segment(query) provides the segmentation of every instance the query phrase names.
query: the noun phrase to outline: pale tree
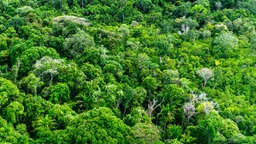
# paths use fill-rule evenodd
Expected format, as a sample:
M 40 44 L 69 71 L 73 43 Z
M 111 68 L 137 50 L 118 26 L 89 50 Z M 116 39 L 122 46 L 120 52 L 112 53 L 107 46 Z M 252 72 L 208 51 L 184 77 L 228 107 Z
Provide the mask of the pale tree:
M 220 10 L 223 6 L 221 2 L 220 1 L 216 1 L 218 2 L 215 2 L 215 6 L 217 10 Z
M 196 112 L 195 105 L 193 103 L 189 102 L 187 103 L 186 103 L 183 110 L 184 110 L 184 113 L 186 117 L 186 120 L 187 126 L 190 122 L 190 118 L 196 114 L 198 114 Z
M 32 47 L 23 51 L 20 57 L 20 63 L 19 74 L 19 78 L 26 76 L 28 72 L 30 72 L 32 69 L 33 64 L 38 60 L 45 56 L 48 56 L 54 58 L 59 58 L 59 55 L 55 49 L 46 47 Z
M 106 103 L 106 104 L 108 107 L 112 107 L 116 106 L 116 108 L 119 108 L 119 106 L 121 102 L 121 100 L 123 96 L 123 92 L 117 85 L 111 84 L 107 84 L 104 89 L 105 89 L 105 94 L 103 96 L 105 97 L 103 98 Z
M 180 30 L 178 32 L 179 35 L 185 34 L 189 34 L 188 33 L 190 29 L 190 27 L 188 25 L 182 24 Z
M 102 46 L 100 46 L 97 51 L 98 51 L 98 52 L 100 59 L 100 63 L 101 65 L 105 65 L 107 60 L 109 57 L 108 55 L 109 51 L 107 50 L 108 49 Z
M 184 109 L 184 113 L 186 117 L 186 123 L 189 124 L 190 122 L 190 118 L 195 115 L 201 112 L 198 112 L 196 107 L 199 105 L 197 104 L 199 104 L 206 101 L 207 99 L 206 94 L 204 93 L 198 94 L 194 94 L 192 91 L 192 95 L 191 93 L 192 97 L 191 100 L 189 102 L 185 103 L 184 107 L 183 111 Z
M 150 101 L 148 105 L 147 113 L 149 117 L 152 117 L 153 111 L 160 106 L 161 106 L 161 105 L 164 100 L 163 98 L 161 102 L 158 102 L 158 101 L 154 96 L 153 100 Z
M 44 57 L 39 60 L 38 59 L 34 65 L 34 69 L 35 68 L 33 72 L 34 72 L 34 74 L 38 76 L 44 81 L 47 81 L 45 80 L 49 79 L 49 84 L 52 84 L 53 80 L 54 77 L 59 74 L 58 69 L 59 67 L 64 65 L 64 60 L 60 59 L 54 59 L 50 57 L 44 56 L 46 57 Z
M 15 12 L 21 15 L 21 16 L 25 16 L 31 12 L 35 11 L 34 10 L 32 7 L 28 6 L 23 6 L 21 7 L 16 9 Z M 0 1 L 0 3 L 1 3 L 1 2 Z
M 183 17 L 175 19 L 176 24 L 179 25 L 180 28 L 178 32 L 179 35 L 188 35 L 190 32 L 191 29 L 192 31 L 199 25 L 197 21 L 190 18 L 186 18 L 184 15 Z
M 207 68 L 202 68 L 198 70 L 197 73 L 201 78 L 203 78 L 204 81 L 203 86 L 204 87 L 205 87 L 207 83 L 214 75 L 213 71 L 211 69 Z
M 196 94 L 195 95 L 192 91 L 192 98 L 186 103 L 185 104 L 183 108 L 184 113 L 186 117 L 186 124 L 189 125 L 191 117 L 196 115 L 200 113 L 202 113 L 209 114 L 215 107 L 216 105 L 217 104 L 212 101 L 211 101 L 206 97 L 206 93 Z
M 139 55 L 138 53 L 137 64 L 138 68 L 140 69 L 147 68 L 148 63 L 150 63 L 150 59 L 148 55 L 145 53 L 140 53 Z

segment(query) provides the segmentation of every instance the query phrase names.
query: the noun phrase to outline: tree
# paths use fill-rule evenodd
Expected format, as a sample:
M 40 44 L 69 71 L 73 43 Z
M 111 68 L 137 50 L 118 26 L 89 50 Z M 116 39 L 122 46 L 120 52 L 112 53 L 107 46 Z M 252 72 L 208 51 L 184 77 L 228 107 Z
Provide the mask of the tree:
M 163 80 L 162 81 L 164 86 L 167 85 L 171 84 L 178 83 L 179 79 L 179 74 L 178 70 L 174 70 L 166 69 L 168 70 L 164 70 L 163 73 Z
M 19 7 L 21 8 L 16 9 L 16 13 L 21 14 L 19 15 L 23 17 L 24 16 L 25 16 L 29 13 L 34 11 L 34 9 L 32 7 L 28 6 L 22 6 L 24 7 Z
M 236 136 L 235 137 L 240 135 L 240 132 L 235 122 L 229 119 L 226 119 L 220 116 L 217 112 L 213 110 L 201 120 L 199 120 L 199 124 L 196 126 L 191 126 L 187 129 L 191 132 L 192 135 L 197 137 L 197 140 L 195 141 L 202 143 L 227 143 L 230 138 L 234 136 Z
M 237 2 L 238 1 L 232 0 L 227 1 L 223 0 L 209 0 L 211 5 L 211 9 L 215 9 L 219 10 L 223 7 L 224 8 L 232 8 L 236 6 Z
M 19 28 L 23 26 L 24 25 L 26 25 L 26 20 L 22 17 L 17 16 L 13 17 L 7 21 L 6 26 L 9 27 L 7 28 L 12 27 L 19 33 Z
M 129 138 L 129 143 L 144 143 L 148 144 L 155 143 L 160 141 L 160 133 L 158 129 L 158 128 L 151 123 L 137 123 L 136 125 L 131 128 L 131 134 Z
M 94 47 L 95 45 L 93 37 L 92 37 L 88 34 L 83 31 L 79 31 L 79 32 L 75 34 L 70 37 L 65 39 L 63 45 L 65 54 L 68 58 L 72 58 L 83 52 L 86 49 Z
M 4 116 L 7 120 L 13 124 L 15 124 L 17 121 L 19 116 L 23 114 L 24 110 L 24 109 L 23 105 L 18 102 L 14 101 L 16 102 L 11 102 L 4 110 L 5 115 Z
M 5 9 L 5 5 L 3 1 L 3 0 L 0 1 L 0 7 L 2 13 Z
M 88 80 L 92 80 L 96 78 L 101 77 L 102 73 L 101 67 L 95 66 L 94 65 L 87 62 L 88 63 L 84 63 L 81 68 L 81 69 L 87 77 Z
M 220 10 L 223 6 L 221 2 L 219 1 L 217 1 L 217 3 L 216 1 L 214 5 L 217 10 Z
M 173 124 L 175 125 L 168 125 L 167 130 L 167 132 L 168 138 L 172 139 L 179 138 L 181 137 L 182 131 L 183 131 L 181 126 L 177 125 Z
M 173 47 L 172 41 L 173 39 L 172 35 L 158 35 L 156 38 L 155 47 L 157 48 L 156 50 L 160 56 L 161 56 L 170 55 L 168 54 L 172 51 L 171 50 Z
M 134 88 L 133 91 L 134 89 L 133 93 L 134 91 L 133 96 L 131 101 L 131 105 L 133 106 L 137 106 L 135 107 L 141 106 L 146 99 L 147 93 L 147 92 L 144 88 L 139 86 L 139 87 Z
M 123 68 L 121 64 L 115 61 L 109 60 L 110 61 L 106 61 L 106 65 L 104 66 L 103 71 L 105 73 L 111 73 L 117 78 L 121 79 L 121 78 L 123 75 Z
M 250 0 L 248 1 L 240 1 L 242 2 L 238 1 L 237 4 L 238 2 L 238 7 L 240 8 L 244 8 L 249 10 L 251 13 L 256 14 L 256 10 L 254 6 L 256 3 L 256 1 L 254 0 Z
M 140 0 L 136 3 L 136 7 L 141 11 L 145 13 L 147 13 L 152 9 L 153 5 L 152 1 L 150 0 Z
M 124 93 L 123 90 L 122 90 L 117 86 L 119 85 L 112 84 L 108 84 L 103 87 L 104 93 L 101 97 L 97 97 L 100 99 L 100 103 L 97 105 L 111 108 L 117 107 L 115 108 L 119 108 L 120 102 L 123 97 Z M 101 103 L 103 104 L 100 104 Z
M 200 77 L 203 78 L 204 81 L 203 86 L 204 87 L 205 87 L 209 79 L 210 80 L 214 75 L 214 74 L 212 70 L 208 68 L 202 68 L 197 71 L 197 72 Z
M 127 39 L 130 33 L 129 26 L 125 24 L 123 24 L 119 27 L 119 31 L 122 35 L 125 41 Z M 125 0 L 122 0 L 123 3 Z M 123 19 L 124 19 L 124 18 L 123 17 Z
M 136 108 L 132 108 L 131 113 L 126 115 L 126 117 L 124 117 L 124 122 L 128 125 L 132 127 L 139 123 L 150 123 L 151 121 L 150 116 L 149 118 L 146 112 L 143 108 L 139 107 L 134 107 Z
M 191 117 L 203 112 L 204 113 L 207 115 L 208 114 L 213 110 L 216 105 L 217 104 L 213 102 L 208 100 L 205 93 L 202 93 L 198 95 L 192 93 L 192 98 L 189 102 L 185 103 L 183 110 L 186 117 L 186 124 L 189 125 L 190 123 L 190 119 Z
M 86 79 L 86 76 L 75 63 L 68 63 L 66 62 L 62 59 L 55 59 L 48 57 L 43 57 L 42 59 L 38 60 L 34 66 L 34 68 L 35 68 L 33 72 L 38 76 L 47 84 L 51 85 L 55 83 L 56 81 L 64 83 L 66 83 L 69 88 L 71 95 L 71 96 L 75 96 L 77 94 L 78 90 L 80 90 L 84 88 L 84 84 Z
M 0 41 L 1 41 L 0 45 L 1 49 L 0 50 L 6 50 L 8 45 L 7 44 L 8 38 L 5 34 L 1 34 L 0 37 Z
M 253 35 L 250 40 L 250 48 L 254 51 L 252 52 L 256 53 L 256 35 Z
M 33 129 L 32 124 L 32 122 L 38 120 L 37 118 L 42 117 L 44 117 L 46 113 L 50 110 L 53 104 L 51 102 L 47 101 L 41 97 L 39 96 L 33 96 L 30 94 L 23 96 L 25 97 L 23 103 L 25 116 L 26 116 L 26 119 L 23 119 L 25 124 L 28 126 L 28 130 L 32 131 L 31 130 Z
M 64 83 L 57 83 L 56 85 L 52 86 L 49 87 L 49 100 L 54 103 L 58 103 L 62 104 L 66 102 L 69 102 L 70 100 L 70 91 L 68 86 Z
M 191 123 L 190 122 L 190 118 L 196 114 L 196 110 L 194 104 L 192 103 L 186 103 L 184 106 L 184 112 L 187 118 L 186 121 L 187 124 Z
M 127 141 L 125 137 L 130 133 L 130 130 L 128 126 L 124 124 L 122 120 L 116 117 L 111 110 L 107 108 L 102 107 L 100 108 L 95 108 L 81 114 L 68 124 L 67 131 L 69 135 L 75 143 L 127 143 Z
M 20 87 L 24 89 L 24 91 L 29 92 L 30 92 L 34 95 L 37 95 L 37 89 L 44 85 L 44 84 L 42 81 L 41 82 L 39 77 L 35 77 L 37 76 L 33 73 L 31 73 L 26 77 L 22 78 L 22 79 L 19 83 Z
M 238 47 L 238 41 L 236 37 L 231 33 L 221 33 L 221 34 L 214 38 L 213 45 L 213 51 L 215 56 L 219 58 L 226 58 L 231 57 L 235 55 L 234 52 Z
M 53 80 L 53 78 L 59 74 L 58 68 L 64 65 L 64 60 L 60 59 L 54 59 L 50 57 L 46 56 L 44 57 L 42 57 L 39 61 L 38 59 L 34 65 L 34 69 L 33 72 L 44 81 L 48 81 L 50 85 L 52 84 Z
M 12 65 L 17 64 L 21 62 L 20 59 L 20 55 L 21 57 L 22 52 L 29 48 L 28 46 L 29 46 L 28 44 L 24 43 L 17 43 L 17 44 L 10 46 L 9 51 L 11 62 Z
M 57 78 L 58 82 L 65 83 L 67 84 L 70 90 L 71 96 L 70 98 L 72 99 L 76 95 L 85 88 L 86 78 L 86 76 L 80 68 L 74 62 L 70 62 L 63 65 L 58 69 L 59 73 L 59 75 L 57 75 Z
M 161 102 L 157 104 L 158 101 L 155 97 L 153 100 L 149 102 L 147 112 L 148 116 L 151 117 L 153 116 L 153 111 L 161 105 L 164 100 L 163 98 Z
M 176 5 L 174 12 L 177 17 L 188 16 L 190 14 L 191 6 L 191 2 L 187 1 L 189 2 L 184 2 L 180 3 L 177 7 Z
M 154 78 L 150 76 L 146 77 L 144 80 L 143 78 L 142 85 L 145 89 L 149 91 L 149 93 L 153 93 L 157 88 L 158 84 L 155 78 Z
M 30 71 L 32 70 L 32 67 L 35 62 L 45 56 L 48 56 L 54 58 L 59 58 L 59 54 L 57 53 L 55 49 L 51 48 L 43 47 L 33 47 L 28 49 L 27 49 L 23 52 L 22 52 L 20 60 L 21 60 L 20 68 L 19 73 L 19 77 L 22 77 Z
M 80 7 L 84 8 L 87 3 L 87 1 L 85 0 L 78 0 L 77 2 L 80 6 Z
M 59 129 L 65 129 L 68 124 L 73 120 L 76 118 L 77 114 L 77 113 L 70 108 L 68 104 L 62 104 L 64 105 L 56 104 L 51 108 L 50 108 L 48 113 L 51 118 L 55 120 L 56 120 L 57 124 L 56 122 L 56 128 Z
M 4 78 L 0 77 L 0 99 L 1 99 L 0 103 L 1 107 L 3 107 L 10 102 L 16 100 L 20 102 L 22 101 L 22 98 L 20 96 L 20 92 L 16 85 L 11 82 L 11 81 Z
M 38 117 L 36 121 L 33 122 L 33 126 L 35 130 L 40 130 L 40 127 L 48 128 L 50 129 L 54 129 L 56 124 L 55 120 L 50 117 L 49 117 L 48 113 L 47 115 Z
M 0 132 L 0 138 L 1 142 L 8 143 L 33 143 L 33 139 L 29 138 L 29 136 L 28 135 L 24 135 L 20 133 L 21 132 L 15 130 L 15 128 L 11 125 L 7 123 L 7 121 L 0 116 L 0 127 L 1 125 Z

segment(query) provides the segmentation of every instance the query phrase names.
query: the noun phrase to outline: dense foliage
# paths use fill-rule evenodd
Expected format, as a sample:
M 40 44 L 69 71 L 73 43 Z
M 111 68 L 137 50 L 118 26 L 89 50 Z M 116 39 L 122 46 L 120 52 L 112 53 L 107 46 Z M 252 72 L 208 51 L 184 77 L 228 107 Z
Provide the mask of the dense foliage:
M 105 0 L 0 0 L 0 143 L 129 143 L 170 143 L 181 144 L 200 143 L 204 144 L 237 143 L 256 143 L 256 4 L 256 0 Z

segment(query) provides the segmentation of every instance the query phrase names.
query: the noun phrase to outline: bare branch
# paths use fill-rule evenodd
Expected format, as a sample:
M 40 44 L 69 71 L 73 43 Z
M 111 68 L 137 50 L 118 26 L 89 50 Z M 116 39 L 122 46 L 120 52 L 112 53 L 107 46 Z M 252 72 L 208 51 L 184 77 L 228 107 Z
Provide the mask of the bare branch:
M 158 101 L 155 97 L 148 105 L 147 113 L 149 117 L 152 117 L 152 114 L 155 109 L 161 105 L 164 100 L 164 97 L 162 100 L 158 105 L 157 103 Z

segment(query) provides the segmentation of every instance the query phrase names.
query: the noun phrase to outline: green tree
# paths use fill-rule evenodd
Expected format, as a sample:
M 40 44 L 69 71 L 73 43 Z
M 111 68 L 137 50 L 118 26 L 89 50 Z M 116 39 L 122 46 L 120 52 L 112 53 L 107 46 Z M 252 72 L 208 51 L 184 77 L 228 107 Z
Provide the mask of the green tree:
M 48 128 L 50 129 L 54 129 L 56 124 L 55 120 L 50 117 L 49 117 L 48 113 L 47 115 L 43 117 L 43 116 L 38 117 L 37 120 L 33 122 L 33 126 L 35 130 L 40 130 L 40 127 Z
M 70 37 L 65 39 L 63 44 L 64 50 L 65 55 L 70 58 L 72 58 L 83 52 L 85 48 L 86 49 L 91 48 L 95 46 L 94 39 L 88 34 L 83 31 L 79 31 L 79 32 L 75 34 Z
M 70 91 L 68 86 L 64 83 L 57 83 L 56 85 L 52 86 L 50 86 L 49 91 L 50 95 L 49 93 L 50 97 L 49 95 L 49 100 L 54 103 L 58 103 L 63 104 L 65 102 L 69 102 L 70 100 Z
M 24 89 L 25 92 L 29 92 L 33 94 L 33 95 L 37 95 L 37 92 L 38 88 L 39 88 L 45 84 L 42 81 L 41 82 L 39 77 L 35 77 L 37 76 L 33 73 L 30 73 L 27 77 L 23 77 L 22 79 L 19 83 L 20 87 L 23 89 Z
M 77 118 L 70 122 L 70 123 L 67 128 L 67 131 L 74 142 L 79 143 L 127 143 L 127 141 L 125 137 L 130 133 L 130 128 L 126 125 L 124 124 L 122 120 L 116 117 L 110 109 L 101 107 L 103 108 L 93 109 L 87 112 L 80 114 Z
M 129 143 L 143 143 L 148 144 L 155 143 L 160 141 L 160 132 L 156 126 L 155 126 L 151 123 L 137 123 L 136 125 L 131 128 L 131 134 L 129 138 L 130 138 Z
M 54 58 L 58 58 L 59 56 L 55 49 L 51 48 L 41 47 L 31 47 L 33 48 L 26 49 L 26 50 L 22 52 L 20 60 L 21 60 L 21 64 L 20 67 L 21 67 L 19 71 L 19 76 L 22 77 L 30 71 L 32 70 L 32 67 L 35 62 L 45 56 L 48 56 Z
M 101 67 L 95 66 L 89 63 L 84 63 L 81 68 L 81 69 L 87 77 L 88 80 L 92 80 L 96 78 L 101 77 L 102 73 Z
M 0 41 L 1 41 L 0 45 L 1 49 L 0 50 L 6 50 L 8 45 L 7 46 L 8 38 L 5 34 L 1 34 L 0 37 Z
M 4 78 L 0 77 L 0 92 L 1 102 L 0 100 L 1 107 L 7 106 L 5 105 L 10 103 L 9 102 L 16 100 L 19 102 L 22 102 L 22 97 L 21 99 L 19 90 L 16 85 L 11 82 L 11 81 Z
M 50 109 L 49 110 L 49 117 L 53 118 L 57 122 L 56 124 L 56 128 L 61 129 L 67 128 L 66 127 L 70 122 L 76 118 L 77 114 L 77 113 L 70 108 L 68 104 L 62 104 L 64 105 L 56 104 Z
M 147 13 L 152 9 L 153 5 L 152 1 L 150 0 L 138 0 L 136 4 L 136 7 L 141 11 L 145 13 Z
M 150 76 L 146 77 L 142 82 L 142 85 L 145 89 L 149 91 L 149 93 L 153 93 L 157 88 L 158 84 L 155 78 L 154 78 Z
M 135 109 L 134 107 L 129 115 L 128 113 L 124 119 L 124 122 L 128 125 L 132 127 L 139 123 L 149 123 L 151 121 L 150 116 L 149 118 L 146 112 L 143 108 L 139 107 L 135 107 Z
M 0 118 L 0 142 L 5 143 L 33 143 L 33 139 L 29 138 L 29 136 L 27 135 L 25 135 L 21 133 L 20 132 L 15 130 L 15 129 L 12 125 L 8 124 L 6 120 L 1 117 Z
M 218 36 L 216 37 L 215 38 L 213 42 L 213 54 L 216 56 L 214 57 L 221 58 L 226 58 L 234 56 L 234 53 L 235 51 L 238 47 L 238 41 L 236 37 L 231 33 L 223 33 Z
M 17 122 L 18 119 L 19 121 L 18 117 L 23 114 L 24 110 L 24 108 L 22 104 L 18 102 L 14 101 L 16 102 L 11 102 L 4 110 L 5 115 L 4 116 L 7 120 L 13 124 Z
M 9 27 L 7 28 L 12 27 L 19 33 L 19 28 L 23 26 L 24 25 L 26 25 L 26 23 L 25 19 L 18 16 L 14 16 L 16 17 L 13 17 L 7 21 L 6 26 Z

